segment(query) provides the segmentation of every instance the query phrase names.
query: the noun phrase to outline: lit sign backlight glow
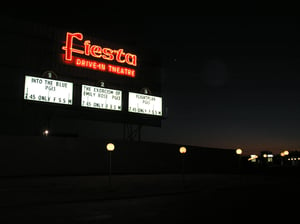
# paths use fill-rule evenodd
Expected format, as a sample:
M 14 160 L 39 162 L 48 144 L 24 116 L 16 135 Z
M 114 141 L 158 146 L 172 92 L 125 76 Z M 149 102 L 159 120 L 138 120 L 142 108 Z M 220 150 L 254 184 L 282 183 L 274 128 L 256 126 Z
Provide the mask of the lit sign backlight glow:
M 105 109 L 110 110 L 121 111 L 122 109 L 122 91 L 120 90 L 109 89 L 86 85 L 82 85 L 82 87 L 81 106 L 99 109 Z
M 145 114 L 158 116 L 162 116 L 162 99 L 163 98 L 150 95 L 141 94 L 137 93 L 129 92 L 129 97 L 128 110 L 129 112 Z
M 45 102 L 52 103 L 72 105 L 73 101 L 73 83 L 69 82 L 62 81 L 30 76 L 25 76 L 25 78 L 24 99 L 27 100 Z
M 135 67 L 137 66 L 137 55 L 130 53 L 125 53 L 123 49 L 114 50 L 110 48 L 104 48 L 100 46 L 96 45 L 91 45 L 91 41 L 87 40 L 83 41 L 83 33 L 74 33 L 66 32 L 66 40 L 65 44 L 62 48 L 65 52 L 63 59 L 66 64 L 70 64 L 79 67 L 81 67 L 99 71 L 112 73 L 125 76 L 131 77 L 135 77 L 136 73 L 135 69 L 121 66 L 118 66 L 97 61 L 78 57 L 73 55 L 74 54 L 80 55 L 89 56 L 96 59 L 102 59 L 106 61 L 114 61 L 122 65 L 127 65 Z

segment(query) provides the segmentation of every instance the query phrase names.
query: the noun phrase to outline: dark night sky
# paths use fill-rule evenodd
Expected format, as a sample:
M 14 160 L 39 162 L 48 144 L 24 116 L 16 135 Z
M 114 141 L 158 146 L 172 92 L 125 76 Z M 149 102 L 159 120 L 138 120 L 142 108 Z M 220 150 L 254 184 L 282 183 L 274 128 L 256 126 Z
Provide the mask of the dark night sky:
M 300 148 L 300 86 L 300 59 L 299 52 L 300 46 L 299 19 L 295 17 L 277 17 L 237 16 L 226 17 L 216 16 L 143 16 L 136 20 L 124 21 L 117 17 L 105 23 L 101 19 L 101 23 L 93 16 L 82 16 L 82 21 L 66 20 L 60 13 L 56 18 L 51 20 L 42 15 L 37 14 L 26 17 L 32 20 L 68 28 L 77 28 L 82 32 L 89 32 L 98 35 L 115 37 L 114 41 L 132 44 L 136 42 L 158 49 L 161 53 L 156 58 L 162 61 L 162 74 L 163 92 L 168 110 L 168 118 L 163 121 L 161 128 L 145 127 L 142 132 L 144 140 L 166 142 L 222 148 L 233 148 L 242 147 L 247 154 L 258 153 L 263 150 L 269 150 L 276 153 L 284 149 L 295 150 Z M 24 16 L 17 13 L 16 16 Z M 97 128 L 95 124 L 91 125 Z
M 298 19 L 293 17 L 164 17 L 162 22 L 161 18 L 156 18 L 154 27 L 161 30 L 154 40 L 168 51 L 168 55 L 164 59 L 165 92 L 168 101 L 169 117 L 158 134 L 161 138 L 190 144 L 217 147 L 230 148 L 242 147 L 246 153 L 257 153 L 263 150 L 269 150 L 276 153 L 283 149 L 296 150 L 299 146 L 299 116 L 300 112 L 299 101 L 300 97 L 299 84 L 299 58 L 298 54 L 299 42 Z M 164 129 L 169 131 L 166 135 Z
M 170 141 L 175 140 L 192 144 L 216 147 L 231 148 L 241 147 L 248 153 L 257 153 L 263 150 L 269 150 L 277 153 L 283 149 L 296 150 L 299 146 L 299 101 L 300 97 L 299 84 L 299 32 L 297 18 L 289 17 L 174 17 L 165 19 L 166 23 L 160 23 L 159 27 L 162 40 L 160 44 L 168 49 L 169 55 L 165 59 L 165 87 L 169 110 L 169 117 L 161 130 L 161 134 Z M 164 128 L 172 131 L 164 135 Z M 159 24 L 160 18 L 155 21 Z

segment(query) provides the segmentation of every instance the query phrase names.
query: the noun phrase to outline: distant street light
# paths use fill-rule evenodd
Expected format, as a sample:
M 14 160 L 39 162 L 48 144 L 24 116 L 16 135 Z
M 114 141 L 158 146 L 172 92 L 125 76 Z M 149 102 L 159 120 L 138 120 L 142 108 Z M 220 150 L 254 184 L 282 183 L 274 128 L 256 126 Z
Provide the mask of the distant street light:
M 236 148 L 236 154 L 238 155 L 242 155 L 243 152 L 242 149 L 238 148 L 237 150 Z
M 255 162 L 256 162 L 256 159 L 260 158 L 256 155 L 250 155 L 250 159 L 249 157 L 248 161 Z
M 237 150 L 236 148 L 236 153 L 238 156 L 238 167 L 240 171 L 241 169 L 241 156 L 243 152 L 244 151 L 240 148 L 238 148 Z
M 185 186 L 185 155 L 187 152 L 187 148 L 183 146 L 179 148 L 179 151 L 181 155 L 182 161 L 182 182 L 184 188 Z
M 179 152 L 182 154 L 186 154 L 187 150 L 186 147 L 182 146 L 181 148 L 180 146 Z
M 282 151 L 280 154 L 281 158 L 281 166 L 284 166 L 285 162 L 285 161 L 284 157 L 289 155 L 289 151 L 288 150 L 284 150 L 286 151 Z
M 48 136 L 49 135 L 49 131 L 50 130 L 46 129 L 43 131 L 43 136 Z
M 111 152 L 115 150 L 115 145 L 112 143 L 108 143 L 106 147 L 107 149 L 107 151 Z
M 112 161 L 111 156 L 112 158 L 112 153 L 115 149 L 115 145 L 112 143 L 108 143 L 106 146 L 106 148 L 108 152 L 108 158 L 109 174 L 109 186 L 111 189 L 112 185 L 111 179 L 112 173 Z

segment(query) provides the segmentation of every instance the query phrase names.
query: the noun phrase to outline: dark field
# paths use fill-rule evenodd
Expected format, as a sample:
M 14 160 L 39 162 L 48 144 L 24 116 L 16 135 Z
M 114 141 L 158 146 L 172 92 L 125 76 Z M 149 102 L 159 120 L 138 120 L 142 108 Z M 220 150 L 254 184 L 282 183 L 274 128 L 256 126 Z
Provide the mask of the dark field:
M 1 223 L 131 223 L 221 223 L 225 222 L 232 223 L 263 223 L 296 221 L 298 216 L 299 194 L 300 181 L 297 175 L 267 175 L 258 174 L 254 175 L 216 174 L 203 174 L 185 175 L 184 181 L 181 175 L 117 175 L 112 177 L 112 183 L 110 187 L 107 176 L 82 176 L 48 177 L 2 178 L 0 188 Z

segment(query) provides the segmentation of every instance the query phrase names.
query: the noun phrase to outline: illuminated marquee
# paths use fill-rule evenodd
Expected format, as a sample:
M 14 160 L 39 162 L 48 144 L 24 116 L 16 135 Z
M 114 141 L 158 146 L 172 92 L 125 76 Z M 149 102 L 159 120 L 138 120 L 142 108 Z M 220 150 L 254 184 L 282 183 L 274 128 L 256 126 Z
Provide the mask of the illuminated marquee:
M 134 113 L 146 114 L 149 115 L 162 116 L 162 97 L 160 97 L 149 95 L 141 94 L 137 93 L 129 92 L 128 103 L 128 111 Z
M 110 110 L 121 111 L 122 109 L 122 92 L 121 90 L 117 90 L 104 88 L 96 87 L 94 86 L 82 85 L 81 106 L 99 109 L 105 109 Z
M 66 32 L 66 43 L 62 48 L 65 52 L 63 59 L 65 63 L 74 65 L 74 66 L 86 68 L 99 71 L 112 73 L 125 76 L 131 77 L 135 77 L 136 73 L 135 69 L 123 67 L 123 65 L 127 65 L 135 67 L 137 66 L 137 55 L 130 53 L 125 53 L 124 49 L 120 49 L 116 50 L 109 48 L 104 48 L 100 46 L 96 45 L 92 45 L 90 40 L 83 41 L 83 33 L 74 33 Z M 97 59 L 102 59 L 109 62 L 118 62 L 121 66 L 110 64 L 91 59 L 82 58 L 74 55 L 74 54 L 88 56 Z M 81 45 L 77 43 L 81 43 Z
M 62 81 L 30 76 L 25 76 L 24 99 L 27 100 L 44 102 L 60 104 L 72 105 L 73 101 L 73 83 L 69 82 Z

